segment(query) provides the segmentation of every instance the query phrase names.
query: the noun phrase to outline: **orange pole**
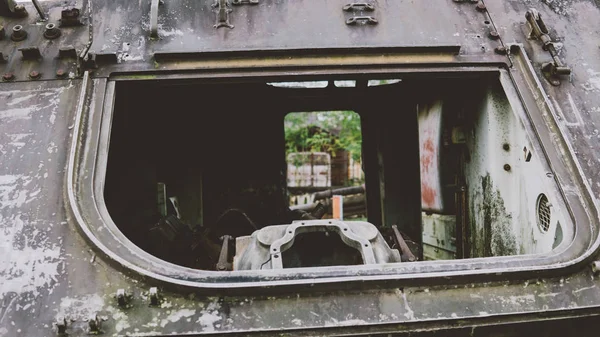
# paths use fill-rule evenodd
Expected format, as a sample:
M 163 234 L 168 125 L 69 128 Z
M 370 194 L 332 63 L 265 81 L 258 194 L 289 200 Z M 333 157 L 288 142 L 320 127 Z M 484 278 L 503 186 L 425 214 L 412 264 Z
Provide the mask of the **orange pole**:
M 333 219 L 336 219 L 343 220 L 343 196 L 339 195 L 333 195 L 332 199 Z

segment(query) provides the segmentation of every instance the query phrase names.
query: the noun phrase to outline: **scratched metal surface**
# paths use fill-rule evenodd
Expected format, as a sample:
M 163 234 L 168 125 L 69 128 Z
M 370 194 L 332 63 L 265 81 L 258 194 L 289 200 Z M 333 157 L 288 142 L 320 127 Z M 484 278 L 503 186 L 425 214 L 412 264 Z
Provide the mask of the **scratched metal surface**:
M 557 116 L 565 130 L 597 198 L 600 194 L 600 164 L 600 101 L 600 26 L 598 22 L 600 15 L 600 2 L 592 0 L 576 0 L 536 1 L 524 0 L 522 1 L 486 1 L 488 9 L 504 43 L 522 43 L 526 48 L 529 56 L 535 66 L 544 88 L 556 110 Z M 548 52 L 542 50 L 540 41 L 526 39 L 529 32 L 525 19 L 525 13 L 530 7 L 538 10 L 550 31 L 550 35 L 559 45 L 559 56 L 566 65 L 572 68 L 573 74 L 562 78 L 562 84 L 556 87 L 551 85 L 542 77 L 540 69 L 543 62 L 549 62 L 551 58 Z
M 77 71 L 77 61 L 75 57 L 59 58 L 59 50 L 72 47 L 76 53 L 84 50 L 89 41 L 89 30 L 87 25 L 72 27 L 61 27 L 61 36 L 55 39 L 47 39 L 43 36 L 46 24 L 52 23 L 60 27 L 61 9 L 68 7 L 81 7 L 80 1 L 74 0 L 54 2 L 45 1 L 42 6 L 47 17 L 47 21 L 41 21 L 34 8 L 28 2 L 26 7 L 29 14 L 24 18 L 0 18 L 0 26 L 4 26 L 5 34 L 0 40 L 0 52 L 6 59 L 5 63 L 0 61 L 0 75 L 10 73 L 14 75 L 13 81 L 30 81 L 29 75 L 31 71 L 37 71 L 40 75 L 40 80 L 57 78 L 56 70 L 63 70 L 65 78 L 75 78 Z M 21 25 L 27 33 L 27 38 L 19 42 L 12 41 L 10 37 L 12 30 L 15 25 Z M 38 48 L 40 53 L 41 57 L 36 59 L 24 59 L 21 48 Z M 81 16 L 82 21 L 86 22 L 84 6 Z
M 476 11 L 474 5 L 435 0 L 407 1 L 373 1 L 376 9 L 372 12 L 346 12 L 341 9 L 349 2 L 345 0 L 335 0 L 317 3 L 306 0 L 295 1 L 263 0 L 257 5 L 231 6 L 230 18 L 234 28 L 214 28 L 216 13 L 211 1 L 196 1 L 176 0 L 167 2 L 159 7 L 158 24 L 158 38 L 150 38 L 150 1 L 115 2 L 111 1 L 95 1 L 92 17 L 94 25 L 94 37 L 89 54 L 98 56 L 99 69 L 96 76 L 108 76 L 110 72 L 168 70 L 173 68 L 162 64 L 158 58 L 176 56 L 186 59 L 193 59 L 204 53 L 211 53 L 251 51 L 297 50 L 301 53 L 314 53 L 320 50 L 349 48 L 370 49 L 394 47 L 406 50 L 417 48 L 446 47 L 460 47 L 460 56 L 478 56 L 486 54 L 490 60 L 505 61 L 505 57 L 495 54 L 494 50 L 502 42 L 488 38 L 491 27 L 487 13 Z M 378 18 L 378 25 L 366 25 L 348 26 L 345 22 L 349 17 L 367 15 Z
M 556 336 L 571 331 L 570 324 L 554 325 L 545 318 L 575 316 L 593 316 L 592 320 L 577 321 L 578 334 L 583 335 L 596 323 L 600 305 L 599 279 L 588 270 L 550 279 L 535 279 L 509 284 L 471 284 L 464 286 L 374 289 L 370 291 L 270 296 L 206 298 L 186 293 L 164 293 L 163 303 L 157 308 L 148 307 L 144 293 L 150 285 L 120 273 L 92 252 L 64 210 L 64 179 L 67 154 L 80 80 L 0 83 L 0 337 L 57 335 L 53 322 L 60 316 L 67 316 L 70 336 L 88 335 L 86 319 L 96 312 L 101 318 L 104 335 L 149 335 L 241 332 L 267 330 L 274 335 L 323 335 L 405 331 L 411 329 L 450 329 L 454 335 L 489 336 L 523 335 L 534 332 L 548 336 Z M 553 103 L 596 195 L 600 192 L 598 173 L 600 90 L 599 3 L 589 0 L 547 1 L 512 0 L 486 2 L 504 43 L 523 42 L 536 66 L 549 59 L 537 42 L 524 39 L 524 11 L 531 6 L 538 9 L 552 30 L 550 34 L 563 42 L 561 57 L 575 71 L 570 80 L 555 88 L 541 80 Z M 161 50 L 211 50 L 224 38 L 232 49 L 249 33 L 250 24 L 275 35 L 271 46 L 294 44 L 275 32 L 288 24 L 282 18 L 290 19 L 294 29 L 317 29 L 301 21 L 309 16 L 327 26 L 341 19 L 340 3 L 335 2 L 333 19 L 327 18 L 329 5 L 306 7 L 300 16 L 291 3 L 284 4 L 286 11 L 250 21 L 242 20 L 282 2 L 265 2 L 263 7 L 235 7 L 231 17 L 234 30 L 219 29 L 205 44 L 203 35 L 197 44 L 197 26 L 209 32 L 215 20 L 205 3 L 191 2 L 185 4 L 207 8 L 197 14 L 181 10 L 163 18 Z M 432 26 L 441 35 L 410 36 L 411 26 L 402 29 L 402 21 L 397 22 L 399 34 L 387 36 L 389 43 L 457 43 L 474 53 L 479 38 L 455 39 L 455 33 L 476 34 L 485 28 L 458 16 L 447 17 L 447 12 L 465 11 L 465 17 L 478 18 L 472 4 L 445 1 L 411 15 L 441 15 L 446 21 L 437 19 Z M 107 18 L 116 41 L 107 36 L 105 51 L 123 52 L 123 42 L 141 46 L 148 38 L 133 35 L 145 33 L 149 3 L 130 2 L 115 13 L 99 3 L 98 18 Z M 130 308 L 119 309 L 113 296 L 118 288 L 127 288 L 134 296 Z M 148 68 L 153 66 L 144 51 L 144 59 L 138 61 L 133 53 L 129 62 L 141 62 Z M 298 46 L 315 45 L 308 33 Z M 392 1 L 379 1 L 380 6 L 402 6 Z M 516 324 L 520 321 L 536 321 L 536 326 Z M 344 33 L 340 46 L 349 43 L 348 33 Z M 505 321 L 510 326 L 485 328 Z M 324 38 L 317 42 L 329 47 L 331 41 Z M 99 40 L 95 47 L 97 52 L 105 46 Z M 280 26 L 269 26 L 272 20 L 280 21 Z M 492 42 L 484 40 L 489 52 Z M 364 46 L 374 40 L 363 39 Z

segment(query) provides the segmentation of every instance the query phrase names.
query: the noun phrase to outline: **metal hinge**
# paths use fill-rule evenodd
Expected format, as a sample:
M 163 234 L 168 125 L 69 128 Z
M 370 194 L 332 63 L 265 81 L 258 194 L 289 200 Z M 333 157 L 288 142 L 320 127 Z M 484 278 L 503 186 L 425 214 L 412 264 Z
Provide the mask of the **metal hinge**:
M 525 15 L 530 28 L 529 38 L 535 38 L 541 41 L 543 49 L 549 52 L 554 62 L 543 63 L 541 69 L 544 76 L 551 84 L 556 86 L 560 85 L 560 75 L 571 75 L 571 68 L 564 65 L 559 58 L 554 43 L 549 35 L 549 31 L 541 16 L 537 10 L 533 9 L 529 9 Z

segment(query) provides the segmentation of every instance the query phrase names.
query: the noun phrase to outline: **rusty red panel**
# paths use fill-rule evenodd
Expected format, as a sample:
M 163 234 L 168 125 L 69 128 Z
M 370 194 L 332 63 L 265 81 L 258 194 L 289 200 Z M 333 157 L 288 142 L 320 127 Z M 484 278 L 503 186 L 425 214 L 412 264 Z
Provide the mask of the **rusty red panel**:
M 444 207 L 442 195 L 440 159 L 442 131 L 442 101 L 437 101 L 427 104 L 420 104 L 418 113 L 419 127 L 420 157 L 421 179 L 421 187 L 422 209 L 425 211 L 438 212 L 442 212 Z

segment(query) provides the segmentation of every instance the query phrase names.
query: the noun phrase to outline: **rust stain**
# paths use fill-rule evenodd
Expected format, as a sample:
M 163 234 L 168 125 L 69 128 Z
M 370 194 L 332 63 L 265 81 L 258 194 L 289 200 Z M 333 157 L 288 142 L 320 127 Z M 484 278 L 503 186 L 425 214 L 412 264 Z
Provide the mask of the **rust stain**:
M 421 193 L 423 206 L 429 207 L 433 207 L 434 206 L 437 195 L 437 191 L 429 186 L 425 184 L 421 184 Z
M 429 138 L 424 142 L 423 147 L 423 152 L 421 155 L 422 171 L 425 173 L 429 172 L 430 167 L 432 166 L 434 153 L 435 153 L 435 147 L 432 140 Z

